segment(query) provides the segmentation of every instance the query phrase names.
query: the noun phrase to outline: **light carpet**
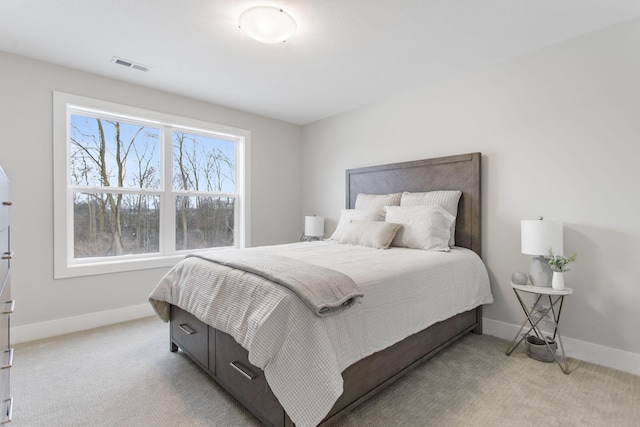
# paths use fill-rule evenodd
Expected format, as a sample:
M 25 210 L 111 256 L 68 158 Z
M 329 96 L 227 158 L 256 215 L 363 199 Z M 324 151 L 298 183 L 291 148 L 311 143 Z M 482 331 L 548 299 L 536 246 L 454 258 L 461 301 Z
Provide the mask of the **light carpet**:
M 181 352 L 170 353 L 168 327 L 155 316 L 82 332 L 17 345 L 11 375 L 14 403 L 13 426 L 260 426 L 259 422 Z M 526 357 L 522 345 L 507 357 L 504 353 L 508 343 L 495 337 L 470 334 L 415 369 L 333 425 L 340 426 L 545 426 L 640 426 L 640 377 L 569 358 L 572 373 L 564 375 L 555 363 L 542 363 Z

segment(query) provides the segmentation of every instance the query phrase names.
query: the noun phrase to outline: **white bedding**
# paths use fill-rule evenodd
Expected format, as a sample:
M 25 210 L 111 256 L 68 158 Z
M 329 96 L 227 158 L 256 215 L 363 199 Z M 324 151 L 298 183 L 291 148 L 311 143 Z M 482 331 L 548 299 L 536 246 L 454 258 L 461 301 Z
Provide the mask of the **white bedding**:
M 263 370 L 272 390 L 295 424 L 301 427 L 318 425 L 342 393 L 342 371 L 355 362 L 435 323 L 492 301 L 487 272 L 480 258 L 472 251 L 457 247 L 446 253 L 400 248 L 382 250 L 359 246 L 342 245 L 332 241 L 321 241 L 253 248 L 246 250 L 271 252 L 336 270 L 349 276 L 357 283 L 364 295 L 361 302 L 333 316 L 321 318 L 315 315 L 288 289 L 255 276 L 193 257 L 184 259 L 164 277 L 149 298 L 160 316 L 168 321 L 167 303 L 176 305 L 190 312 L 206 323 L 233 336 L 237 342 L 249 351 L 249 361 Z

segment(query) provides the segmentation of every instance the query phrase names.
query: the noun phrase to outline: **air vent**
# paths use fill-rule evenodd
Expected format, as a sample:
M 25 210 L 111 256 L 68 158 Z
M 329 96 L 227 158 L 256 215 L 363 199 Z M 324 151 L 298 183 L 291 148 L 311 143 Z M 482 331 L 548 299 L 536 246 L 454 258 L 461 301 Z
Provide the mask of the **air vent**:
M 119 65 L 145 72 L 150 71 L 150 67 L 136 63 L 120 58 L 114 56 L 112 59 L 112 62 Z

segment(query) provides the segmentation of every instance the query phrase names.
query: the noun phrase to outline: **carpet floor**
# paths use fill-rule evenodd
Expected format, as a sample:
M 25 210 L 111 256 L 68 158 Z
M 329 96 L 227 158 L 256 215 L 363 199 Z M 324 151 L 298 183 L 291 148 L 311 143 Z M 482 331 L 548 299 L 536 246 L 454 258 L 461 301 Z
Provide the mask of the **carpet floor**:
M 10 384 L 14 398 L 13 426 L 260 426 L 259 422 L 181 352 L 169 353 L 169 327 L 154 316 L 82 332 L 16 345 Z M 527 358 L 522 345 L 507 357 L 504 353 L 508 343 L 494 337 L 469 334 L 412 371 L 333 425 L 344 427 L 385 426 L 640 426 L 640 377 L 569 358 L 571 373 L 565 376 L 555 363 L 543 363 Z

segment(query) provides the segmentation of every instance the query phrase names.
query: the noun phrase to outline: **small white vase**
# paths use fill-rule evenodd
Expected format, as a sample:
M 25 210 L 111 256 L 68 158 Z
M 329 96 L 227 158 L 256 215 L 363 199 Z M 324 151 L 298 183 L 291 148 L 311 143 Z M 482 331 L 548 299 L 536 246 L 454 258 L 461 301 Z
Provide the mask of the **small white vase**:
M 563 272 L 555 272 L 554 270 L 552 278 L 552 288 L 556 290 L 563 290 L 565 286 L 564 285 L 564 279 Z

